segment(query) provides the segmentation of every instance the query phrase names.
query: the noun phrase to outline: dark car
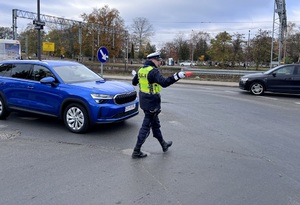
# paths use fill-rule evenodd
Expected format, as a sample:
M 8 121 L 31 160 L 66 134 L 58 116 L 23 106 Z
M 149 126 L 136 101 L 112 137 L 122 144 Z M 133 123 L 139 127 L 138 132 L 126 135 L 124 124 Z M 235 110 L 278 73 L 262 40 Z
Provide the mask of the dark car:
M 271 69 L 265 72 L 246 75 L 240 78 L 239 85 L 240 89 L 249 91 L 255 95 L 263 95 L 265 91 L 275 92 L 282 93 L 289 93 L 300 94 L 300 64 L 288 64 L 286 65 L 281 65 Z
M 4 61 L 0 62 L 0 119 L 6 119 L 10 112 L 15 111 L 20 111 L 56 117 L 63 120 L 65 125 L 71 132 L 78 133 L 83 133 L 87 131 L 90 126 L 99 123 L 111 123 L 125 120 L 138 114 L 138 103 L 137 93 L 132 85 L 128 83 L 115 81 L 106 81 L 97 74 L 82 64 L 70 61 L 56 61 L 13 60 L 9 61 Z

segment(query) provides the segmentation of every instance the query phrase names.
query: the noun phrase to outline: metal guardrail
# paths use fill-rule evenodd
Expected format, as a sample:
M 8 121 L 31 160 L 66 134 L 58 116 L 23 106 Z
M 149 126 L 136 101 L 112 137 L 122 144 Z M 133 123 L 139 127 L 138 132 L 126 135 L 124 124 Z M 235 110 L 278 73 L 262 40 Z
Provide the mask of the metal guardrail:
M 184 67 L 180 69 L 183 71 L 190 71 L 196 74 L 196 73 L 201 74 L 210 74 L 227 75 L 239 75 L 241 76 L 254 73 L 259 73 L 264 71 L 259 71 L 241 70 L 230 70 L 212 69 L 204 69 L 190 68 Z

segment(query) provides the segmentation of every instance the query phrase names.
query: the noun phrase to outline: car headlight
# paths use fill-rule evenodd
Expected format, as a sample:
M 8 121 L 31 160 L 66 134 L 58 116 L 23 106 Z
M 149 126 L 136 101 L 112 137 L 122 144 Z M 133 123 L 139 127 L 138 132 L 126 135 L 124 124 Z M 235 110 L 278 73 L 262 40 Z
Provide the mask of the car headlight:
M 243 77 L 239 80 L 243 83 L 246 83 L 248 80 L 248 78 Z
M 96 102 L 97 103 L 99 104 L 104 103 L 111 99 L 113 99 L 114 96 L 110 95 L 102 94 L 91 94 L 91 96 Z

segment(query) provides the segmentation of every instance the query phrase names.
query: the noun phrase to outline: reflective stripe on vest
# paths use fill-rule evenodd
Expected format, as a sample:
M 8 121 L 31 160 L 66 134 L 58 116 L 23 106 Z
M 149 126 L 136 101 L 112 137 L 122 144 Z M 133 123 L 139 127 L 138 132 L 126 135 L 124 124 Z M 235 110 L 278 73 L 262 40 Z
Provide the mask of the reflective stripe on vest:
M 147 77 L 148 77 L 149 72 L 154 68 L 151 66 L 147 66 L 149 67 L 140 68 L 138 72 L 139 83 L 140 91 L 144 92 L 145 93 L 152 94 L 156 94 L 160 93 L 161 89 L 161 87 L 160 85 L 156 83 L 150 84 Z

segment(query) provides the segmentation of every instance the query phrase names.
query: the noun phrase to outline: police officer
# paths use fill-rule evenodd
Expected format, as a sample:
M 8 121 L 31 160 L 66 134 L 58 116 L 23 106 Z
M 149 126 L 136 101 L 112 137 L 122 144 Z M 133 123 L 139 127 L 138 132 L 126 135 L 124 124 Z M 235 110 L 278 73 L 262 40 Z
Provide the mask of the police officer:
M 160 93 L 161 89 L 169 86 L 179 80 L 185 77 L 185 72 L 178 72 L 173 75 L 169 77 L 165 78 L 161 75 L 158 69 L 161 63 L 161 58 L 159 52 L 155 52 L 148 55 L 145 63 L 143 67 L 139 69 L 138 73 L 134 74 L 134 78 L 132 80 L 132 84 L 135 86 L 139 84 L 139 93 L 140 107 L 144 112 L 145 116 L 137 137 L 137 141 L 132 154 L 132 158 L 143 158 L 147 156 L 147 154 L 141 151 L 141 147 L 150 133 L 150 129 L 152 129 L 153 136 L 157 139 L 162 147 L 163 152 L 169 151 L 167 149 L 172 145 L 172 141 L 166 142 L 163 138 L 160 128 L 161 127 L 158 115 L 161 111 L 161 98 Z

